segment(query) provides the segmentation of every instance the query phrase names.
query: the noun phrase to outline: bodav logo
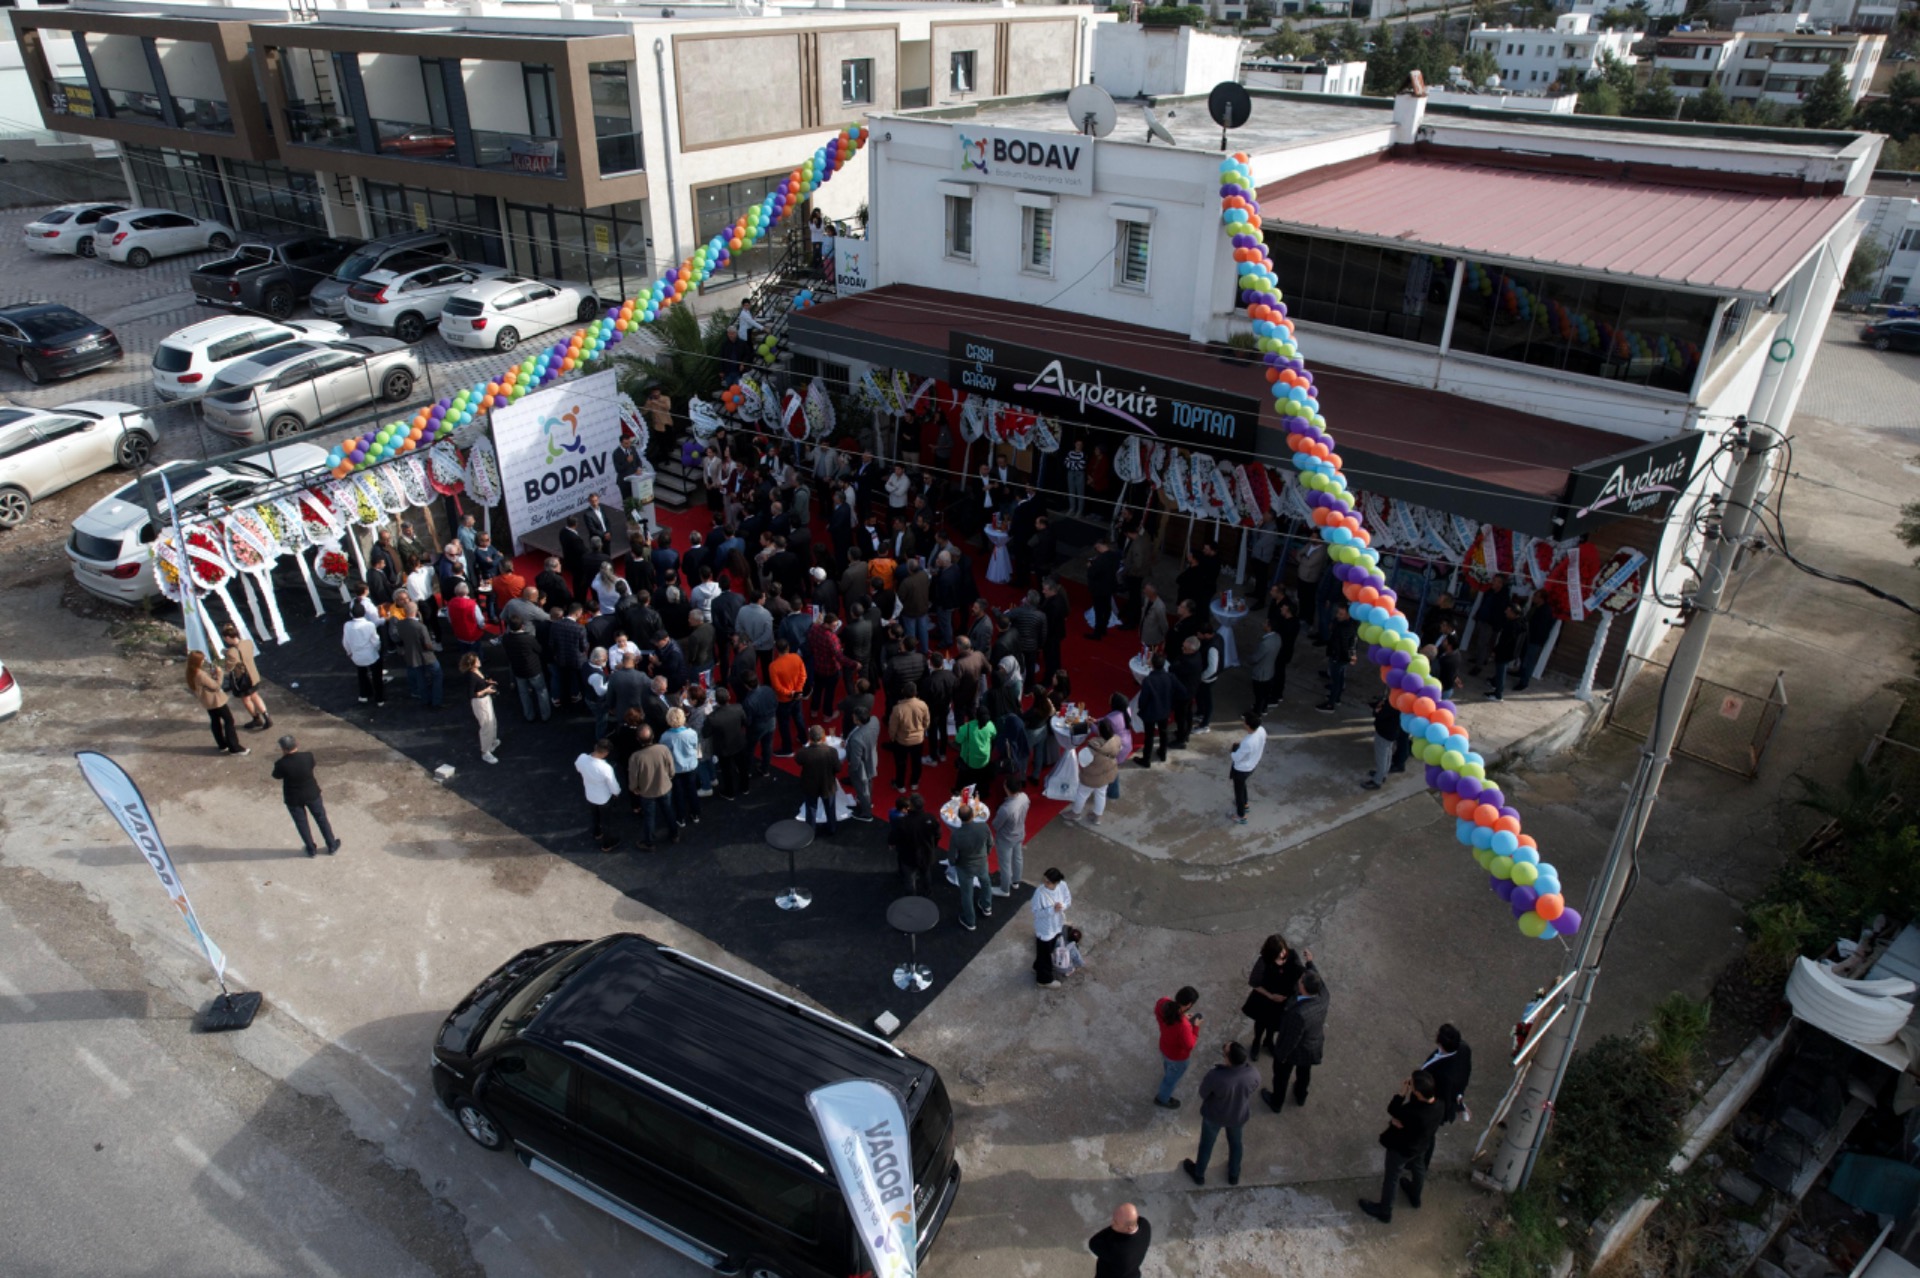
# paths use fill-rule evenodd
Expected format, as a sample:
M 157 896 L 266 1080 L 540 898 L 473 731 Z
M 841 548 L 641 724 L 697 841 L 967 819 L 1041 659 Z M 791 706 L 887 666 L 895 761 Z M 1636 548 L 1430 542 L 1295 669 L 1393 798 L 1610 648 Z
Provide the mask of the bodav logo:
M 580 431 L 580 405 L 574 404 L 562 413 L 543 416 L 538 423 L 544 440 L 546 471 L 537 477 L 524 480 L 527 503 L 533 503 L 543 496 L 552 496 L 585 482 L 605 476 L 609 458 L 603 454 L 598 457 L 589 456 Z M 568 454 L 578 455 L 578 462 L 560 460 Z
M 961 152 L 961 171 L 976 171 L 983 174 L 991 173 L 987 161 L 989 142 L 985 139 L 971 139 L 963 134 L 958 135 Z
M 564 452 L 572 452 L 584 455 L 585 446 L 579 437 L 579 405 L 572 405 L 565 414 L 544 416 L 540 422 L 546 446 L 546 465 L 551 466 Z

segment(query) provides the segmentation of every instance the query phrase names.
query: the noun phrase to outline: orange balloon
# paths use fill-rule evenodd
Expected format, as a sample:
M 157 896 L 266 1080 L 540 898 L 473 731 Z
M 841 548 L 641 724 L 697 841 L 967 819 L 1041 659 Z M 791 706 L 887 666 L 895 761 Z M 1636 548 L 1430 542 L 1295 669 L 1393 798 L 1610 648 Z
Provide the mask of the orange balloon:
M 1437 703 L 1430 697 L 1422 695 L 1417 698 L 1414 704 L 1412 712 L 1423 718 L 1429 718 L 1437 708 Z
M 1497 831 L 1503 831 L 1518 834 L 1520 826 L 1520 822 L 1518 818 L 1503 815 L 1496 820 L 1493 827 Z
M 1447 709 L 1436 704 L 1436 708 L 1432 715 L 1428 716 L 1430 722 L 1439 724 L 1444 727 L 1451 729 L 1454 724 L 1455 717 L 1453 711 Z M 1382 671 L 1384 676 L 1385 670 L 1383 666 Z
M 1550 922 L 1559 918 L 1565 911 L 1564 896 L 1556 892 L 1537 896 L 1533 907 L 1535 912 L 1543 919 Z
M 1454 815 L 1459 799 L 1457 795 L 1442 792 L 1442 804 L 1444 812 L 1450 816 Z
M 1518 843 L 1522 846 L 1537 850 L 1538 846 L 1537 842 L 1533 836 L 1521 833 L 1518 837 Z
M 1485 828 L 1492 829 L 1500 814 L 1498 809 L 1490 804 L 1480 803 L 1473 809 L 1472 818 L 1476 825 Z

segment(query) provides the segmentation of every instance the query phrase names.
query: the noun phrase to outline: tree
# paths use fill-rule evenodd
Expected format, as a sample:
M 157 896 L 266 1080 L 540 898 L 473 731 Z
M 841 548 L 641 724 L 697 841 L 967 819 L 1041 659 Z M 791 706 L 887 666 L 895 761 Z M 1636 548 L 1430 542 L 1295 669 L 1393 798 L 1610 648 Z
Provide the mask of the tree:
M 1191 5 L 1167 5 L 1142 9 L 1139 22 L 1144 26 L 1165 28 L 1187 26 L 1205 29 L 1208 14 L 1203 7 Z
M 1595 77 L 1610 86 L 1620 102 L 1624 104 L 1633 101 L 1637 85 L 1633 66 L 1625 62 L 1610 51 L 1604 51 L 1596 66 Z
M 1806 127 L 1814 129 L 1844 129 L 1851 118 L 1853 107 L 1849 83 L 1839 64 L 1829 64 L 1826 71 L 1806 94 L 1802 104 L 1802 111 Z
M 1488 49 L 1480 48 L 1466 54 L 1461 61 L 1464 74 L 1470 83 L 1477 85 L 1484 85 L 1499 72 L 1497 60 Z
M 1843 278 L 1843 294 L 1870 293 L 1878 283 L 1880 273 L 1886 264 L 1889 255 L 1886 248 L 1880 241 L 1863 236 L 1857 241 Z
M 654 384 L 662 386 L 675 405 L 683 405 L 692 397 L 709 397 L 722 388 L 723 369 L 718 357 L 731 316 L 724 309 L 709 316 L 704 326 L 690 305 L 683 302 L 673 306 L 642 327 L 662 345 L 655 354 L 622 356 L 618 359 L 618 385 L 638 402 Z
M 1576 105 L 1578 114 L 1605 116 L 1618 116 L 1622 110 L 1622 102 L 1619 94 L 1613 86 L 1605 81 L 1596 79 L 1588 81 L 1581 91 Z
M 1676 118 L 1679 100 L 1672 89 L 1670 75 L 1663 69 L 1657 69 L 1650 78 L 1647 84 L 1634 95 L 1628 114 L 1641 118 L 1670 120 Z
M 1720 123 L 1725 121 L 1728 115 L 1729 103 L 1717 81 L 1710 80 L 1707 85 L 1691 102 L 1691 118 L 1702 123 Z
M 1288 59 L 1298 59 L 1310 56 L 1314 50 L 1314 38 L 1296 29 L 1290 21 L 1282 22 L 1280 29 L 1259 46 L 1258 53 L 1264 57 Z
M 1920 549 L 1920 501 L 1903 505 L 1897 527 L 1897 535 L 1908 548 Z M 1920 557 L 1916 557 L 1915 564 L 1920 566 Z
M 1920 133 L 1920 75 L 1910 68 L 1902 70 L 1887 83 L 1884 95 L 1863 104 L 1857 113 L 1857 124 L 1886 136 L 1896 142 L 1905 142 Z

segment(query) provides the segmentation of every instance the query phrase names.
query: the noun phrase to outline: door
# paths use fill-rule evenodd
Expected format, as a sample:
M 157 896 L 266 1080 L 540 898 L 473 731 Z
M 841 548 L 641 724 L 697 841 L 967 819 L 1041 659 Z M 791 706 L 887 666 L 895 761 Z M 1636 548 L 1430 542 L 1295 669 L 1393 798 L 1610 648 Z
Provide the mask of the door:
M 572 1141 L 574 1127 L 566 1117 L 574 1067 L 567 1061 L 531 1044 L 513 1043 L 491 1058 L 479 1079 L 475 1098 L 500 1125 L 519 1150 L 573 1171 L 577 1164 Z
M 353 409 L 372 401 L 377 393 L 374 387 L 375 374 L 369 358 L 342 351 L 332 351 L 318 355 L 314 361 L 314 392 L 322 414 L 328 416 Z
M 18 326 L 8 321 L 0 320 L 0 350 L 9 362 L 16 361 L 29 345 L 24 333 Z
M 297 358 L 275 377 L 259 400 L 263 417 L 262 426 L 270 426 L 273 417 L 288 413 L 298 416 L 306 425 L 311 426 L 323 415 L 317 395 L 314 376 L 318 369 L 319 357 Z
M 158 233 L 149 249 L 157 255 L 182 253 L 204 247 L 207 243 L 208 233 L 199 222 L 184 215 L 171 213 L 158 215 L 149 221 Z
M 33 427 L 24 425 L 0 430 L 0 473 L 7 485 L 16 485 L 25 489 L 30 497 L 35 499 L 64 485 L 65 480 L 53 445 L 45 444 Z
M 539 329 L 552 328 L 573 318 L 573 310 L 566 295 L 551 285 L 538 284 L 529 288 L 527 309 L 530 323 Z
M 448 297 L 474 281 L 473 275 L 456 266 L 442 265 L 423 270 L 409 280 L 403 291 L 407 305 L 430 321 L 440 314 Z
M 49 482 L 41 491 L 50 491 L 84 479 L 103 467 L 99 464 L 90 464 L 93 441 L 88 437 L 87 428 L 94 423 L 83 417 L 64 414 L 43 419 L 34 426 L 41 443 L 35 452 L 38 468 L 45 473 Z

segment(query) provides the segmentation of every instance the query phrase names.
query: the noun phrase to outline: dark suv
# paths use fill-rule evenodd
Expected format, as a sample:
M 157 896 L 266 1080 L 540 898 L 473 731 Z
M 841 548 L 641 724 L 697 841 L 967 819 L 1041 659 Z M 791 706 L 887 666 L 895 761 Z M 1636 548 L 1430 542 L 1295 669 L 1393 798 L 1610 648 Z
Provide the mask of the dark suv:
M 909 1125 L 918 1253 L 924 1258 L 950 1209 L 958 1187 L 951 1104 L 937 1070 L 874 1036 L 644 936 L 623 933 L 592 942 L 558 941 L 524 951 L 488 977 L 448 1016 L 432 1049 L 436 1092 L 472 1139 L 489 1150 L 512 1150 L 531 1171 L 712 1270 L 764 1278 L 844 1278 L 868 1267 L 805 1098 L 814 1088 L 854 1078 L 878 1080 L 904 1096 Z
M 199 303 L 239 311 L 253 311 L 284 320 L 360 246 L 361 241 L 314 234 L 289 234 L 253 238 L 242 242 L 232 256 L 199 266 L 190 276 L 191 287 Z

